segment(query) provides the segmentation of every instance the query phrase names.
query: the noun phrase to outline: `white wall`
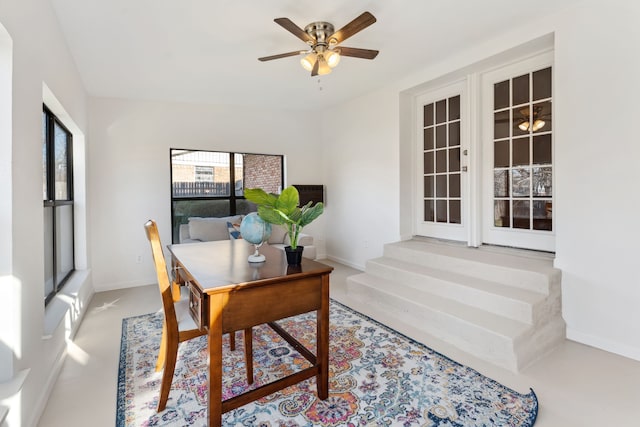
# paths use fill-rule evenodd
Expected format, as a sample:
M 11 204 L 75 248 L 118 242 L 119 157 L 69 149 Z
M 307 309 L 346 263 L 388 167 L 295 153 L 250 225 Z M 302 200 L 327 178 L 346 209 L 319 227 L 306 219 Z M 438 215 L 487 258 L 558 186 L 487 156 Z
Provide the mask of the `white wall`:
M 91 120 L 91 144 L 89 167 L 92 249 L 92 269 L 96 291 L 155 283 L 155 275 L 143 226 L 146 220 L 152 218 L 158 221 L 162 242 L 167 244 L 171 243 L 170 220 L 170 148 L 182 148 L 286 155 L 287 184 L 307 184 L 322 183 L 320 159 L 322 148 L 315 129 L 317 123 L 308 112 L 279 111 L 229 106 L 215 106 L 93 98 L 90 102 Z M 322 240 L 322 221 L 316 221 L 305 229 Z M 142 257 L 143 263 L 136 263 L 138 256 Z
M 640 360 L 640 283 L 637 262 L 640 223 L 637 218 L 640 207 L 640 168 L 635 164 L 640 156 L 636 125 L 640 110 L 636 95 L 640 93 L 640 61 L 633 48 L 640 42 L 640 5 L 635 2 L 617 0 L 609 2 L 584 1 L 580 7 L 522 23 L 492 40 L 473 44 L 465 51 L 455 52 L 448 59 L 429 66 L 364 97 L 325 112 L 325 120 L 332 123 L 331 135 L 325 134 L 325 178 L 330 196 L 328 203 L 339 205 L 327 217 L 326 235 L 328 255 L 362 269 L 366 259 L 381 255 L 383 243 L 398 240 L 407 230 L 406 224 L 399 224 L 399 218 L 406 220 L 407 205 L 411 198 L 400 184 L 410 162 L 401 150 L 412 131 L 405 128 L 411 122 L 399 116 L 399 97 L 402 92 L 437 79 L 551 33 L 555 36 L 555 83 L 556 169 L 556 265 L 563 270 L 563 311 L 569 338 Z
M 43 302 L 44 274 L 41 122 L 44 83 L 48 86 L 66 112 L 68 118 L 73 118 L 75 130 L 82 133 L 86 126 L 85 95 L 79 76 L 71 59 L 48 1 L 38 0 L 0 0 L 0 22 L 13 42 L 12 97 L 11 147 L 1 155 L 11 155 L 10 172 L 2 171 L 3 180 L 10 174 L 10 191 L 8 199 L 3 198 L 3 203 L 9 200 L 11 232 L 2 235 L 3 245 L 9 240 L 10 264 L 8 271 L 3 267 L 3 284 L 10 284 L 7 306 L 2 305 L 3 315 L 15 319 L 13 335 L 7 345 L 13 354 L 13 373 L 9 385 L 21 385 L 20 391 L 0 397 L 11 406 L 5 424 L 12 426 L 29 426 L 34 425 L 45 403 L 48 391 L 60 365 L 69 333 L 63 321 L 52 328 L 49 336 L 45 338 L 45 311 Z M 83 282 L 79 293 L 88 299 L 90 283 Z M 6 382 L 0 389 L 5 391 L 11 388 Z

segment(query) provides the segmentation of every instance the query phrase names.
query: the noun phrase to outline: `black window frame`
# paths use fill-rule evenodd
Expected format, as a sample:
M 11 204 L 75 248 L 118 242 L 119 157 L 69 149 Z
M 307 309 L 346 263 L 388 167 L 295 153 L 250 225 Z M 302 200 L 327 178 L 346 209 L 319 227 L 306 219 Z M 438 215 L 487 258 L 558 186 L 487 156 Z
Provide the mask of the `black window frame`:
M 52 208 L 52 222 L 51 237 L 52 248 L 45 247 L 45 263 L 47 259 L 46 253 L 49 248 L 53 254 L 52 265 L 53 290 L 43 297 L 45 306 L 58 294 L 75 271 L 75 227 L 73 179 L 73 134 L 52 111 L 43 104 L 43 124 L 44 131 L 43 140 L 47 169 L 45 174 L 43 170 L 43 177 L 46 181 L 46 197 L 43 196 L 43 209 Z M 71 206 L 72 212 L 71 240 L 70 244 L 72 249 L 72 269 L 58 282 L 57 260 L 58 262 L 56 216 L 61 206 Z M 66 156 L 67 174 L 66 178 L 67 188 L 67 198 L 63 200 L 56 199 L 55 194 L 55 129 L 56 125 L 65 132 L 67 137 Z

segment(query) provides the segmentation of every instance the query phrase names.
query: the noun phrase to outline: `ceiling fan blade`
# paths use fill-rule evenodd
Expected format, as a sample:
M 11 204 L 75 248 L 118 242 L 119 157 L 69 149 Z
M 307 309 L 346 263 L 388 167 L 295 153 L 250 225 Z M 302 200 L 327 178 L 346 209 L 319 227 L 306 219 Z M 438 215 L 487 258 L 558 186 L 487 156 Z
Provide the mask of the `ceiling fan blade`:
M 316 60 L 313 67 L 311 74 L 312 77 L 318 75 L 320 64 L 320 62 L 317 58 Z
M 263 62 L 266 61 L 278 59 L 287 57 L 294 56 L 304 53 L 306 51 L 292 51 L 294 52 L 289 52 L 270 56 L 257 58 L 259 59 L 258 60 Z
M 329 40 L 335 39 L 338 44 L 376 22 L 376 18 L 372 14 L 368 12 L 364 12 L 359 16 L 343 27 L 329 36 Z
M 375 50 L 355 48 L 345 47 L 340 47 L 335 50 L 338 50 L 342 56 L 346 56 L 372 60 L 378 55 L 379 51 Z
M 315 41 L 313 38 L 289 19 L 284 17 L 282 18 L 278 18 L 274 19 L 274 23 L 275 22 L 294 35 L 306 43 Z

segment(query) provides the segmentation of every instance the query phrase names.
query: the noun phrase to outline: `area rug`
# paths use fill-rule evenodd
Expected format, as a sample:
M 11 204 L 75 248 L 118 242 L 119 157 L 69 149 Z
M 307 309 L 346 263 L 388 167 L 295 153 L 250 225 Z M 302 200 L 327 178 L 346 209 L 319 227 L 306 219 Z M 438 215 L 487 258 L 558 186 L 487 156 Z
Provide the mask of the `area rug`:
M 535 393 L 522 394 L 508 388 L 351 309 L 332 300 L 330 311 L 330 396 L 325 401 L 317 400 L 315 377 L 224 414 L 223 426 L 354 426 L 421 426 L 425 427 L 532 426 L 537 416 L 538 402 Z M 156 413 L 161 374 L 154 371 L 161 333 L 162 313 L 156 313 L 123 319 L 117 403 L 117 427 L 148 426 L 202 426 L 207 424 L 207 337 L 200 337 L 181 344 L 173 382 L 167 406 L 163 412 Z M 308 362 L 267 326 L 254 327 L 254 388 L 308 366 Z M 229 350 L 227 335 L 223 341 L 223 394 L 225 399 L 247 390 L 241 334 L 237 333 L 236 351 Z M 311 349 L 315 349 L 315 312 L 277 322 Z

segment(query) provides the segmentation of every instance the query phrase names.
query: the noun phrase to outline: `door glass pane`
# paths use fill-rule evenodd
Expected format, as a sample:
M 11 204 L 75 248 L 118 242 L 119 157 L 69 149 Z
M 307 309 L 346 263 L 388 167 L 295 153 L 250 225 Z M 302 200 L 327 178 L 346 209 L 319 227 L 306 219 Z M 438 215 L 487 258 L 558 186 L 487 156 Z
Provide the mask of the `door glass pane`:
M 514 228 L 526 229 L 530 229 L 530 204 L 529 200 L 517 200 L 513 202 L 513 217 L 512 219 Z
M 516 166 L 525 165 L 529 165 L 529 136 L 524 138 L 518 138 L 513 140 L 513 165 Z
M 430 150 L 434 148 L 434 140 L 433 127 L 428 128 L 424 129 L 424 150 Z
M 434 124 L 434 108 L 433 104 L 428 104 L 423 107 L 423 125 L 424 127 L 431 126 Z
M 441 100 L 436 102 L 436 124 L 444 123 L 447 119 L 446 106 L 446 100 Z
M 460 119 L 460 97 L 459 95 L 454 97 L 449 98 L 449 121 L 457 120 Z
M 446 147 L 447 143 L 447 126 L 445 125 L 438 125 L 440 126 L 436 126 L 436 148 L 441 148 Z
M 455 148 L 453 149 L 449 149 L 449 172 L 455 172 L 460 171 L 460 150 L 459 148 Z
M 436 200 L 436 222 L 441 222 L 446 223 L 447 221 L 447 200 Z
M 533 73 L 533 100 L 536 101 L 541 99 L 550 98 L 552 91 L 551 71 L 551 67 L 540 70 Z
M 450 200 L 449 203 L 449 222 L 451 223 L 460 224 L 461 222 L 461 204 L 460 200 Z
M 454 122 L 449 124 L 449 139 L 448 144 L 450 147 L 453 146 L 459 146 L 460 144 L 460 122 L 458 121 L 459 122 Z
M 461 178 L 460 174 L 450 174 L 449 177 L 449 197 L 452 197 L 457 198 L 461 197 Z
M 494 200 L 494 225 L 497 227 L 510 227 L 510 209 L 508 200 Z
M 430 174 L 434 172 L 434 151 L 424 152 L 424 171 L 426 174 Z
M 441 173 L 443 173 L 447 171 L 447 150 L 439 150 L 437 151 L 436 152 L 436 172 Z
M 533 138 L 533 164 L 552 164 L 551 143 L 551 134 L 545 134 L 543 135 L 535 135 Z
M 431 222 L 435 221 L 434 206 L 434 200 L 430 199 L 426 200 L 425 199 L 424 216 L 424 221 Z
M 437 175 L 436 178 L 436 197 L 443 198 L 447 197 L 447 175 Z
M 517 105 L 526 103 L 530 100 L 529 93 L 529 74 L 527 74 L 514 78 L 512 84 L 513 84 L 513 88 L 512 105 Z
M 552 231 L 552 218 L 551 214 L 553 173 L 552 156 L 552 95 L 551 90 L 552 68 L 541 69 L 494 84 L 494 168 L 493 173 L 494 227 Z
M 424 197 L 426 198 L 430 198 L 434 197 L 434 176 L 432 175 L 428 175 L 424 177 Z
M 508 80 L 502 82 L 494 84 L 494 107 L 496 110 L 505 108 L 510 105 L 509 100 L 510 81 Z

